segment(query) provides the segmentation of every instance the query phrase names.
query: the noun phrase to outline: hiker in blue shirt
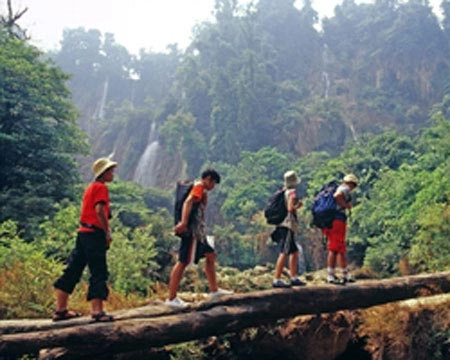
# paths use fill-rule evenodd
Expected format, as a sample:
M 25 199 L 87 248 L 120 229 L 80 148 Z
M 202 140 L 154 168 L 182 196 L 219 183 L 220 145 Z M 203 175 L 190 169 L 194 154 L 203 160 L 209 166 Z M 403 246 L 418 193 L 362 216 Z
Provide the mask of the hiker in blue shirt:
M 287 288 L 293 286 L 302 286 L 306 284 L 297 277 L 298 266 L 299 250 L 296 243 L 296 236 L 298 233 L 298 227 L 297 210 L 302 206 L 302 202 L 298 198 L 296 188 L 300 182 L 295 172 L 291 170 L 284 173 L 284 192 L 287 210 L 287 215 L 283 222 L 278 225 L 272 235 L 278 238 L 279 255 L 276 263 L 274 280 L 272 286 L 275 288 Z M 289 258 L 290 283 L 287 283 L 281 279 L 283 269 L 288 258 Z

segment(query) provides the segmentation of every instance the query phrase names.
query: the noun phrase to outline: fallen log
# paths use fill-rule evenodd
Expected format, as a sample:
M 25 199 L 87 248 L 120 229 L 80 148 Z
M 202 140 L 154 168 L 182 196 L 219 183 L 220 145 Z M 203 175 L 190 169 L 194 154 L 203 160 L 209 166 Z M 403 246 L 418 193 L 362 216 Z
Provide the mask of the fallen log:
M 65 321 L 54 322 L 50 319 L 28 319 L 6 320 L 0 321 L 0 334 L 26 333 L 27 332 L 41 331 L 71 327 L 78 325 L 86 325 L 92 322 L 90 316 L 84 316 Z M 145 306 L 117 311 L 114 312 L 114 316 L 117 321 L 136 318 L 150 318 L 179 313 L 185 311 L 184 309 L 169 308 L 160 301 L 155 301 Z
M 299 315 L 328 313 L 340 310 L 364 308 L 396 301 L 450 292 L 450 271 L 433 274 L 394 278 L 379 281 L 373 280 L 362 281 L 344 286 L 329 285 L 307 286 L 299 288 L 262 291 L 234 295 L 217 301 L 207 302 L 194 306 L 187 312 L 143 318 L 135 318 L 119 320 L 113 323 L 75 325 L 71 327 L 11 334 L 0 335 L 0 355 L 15 356 L 25 354 L 37 354 L 40 349 L 57 348 L 65 348 L 78 354 L 95 355 L 113 354 L 151 348 L 234 332 L 250 327 L 255 327 L 272 323 L 280 319 L 291 318 Z

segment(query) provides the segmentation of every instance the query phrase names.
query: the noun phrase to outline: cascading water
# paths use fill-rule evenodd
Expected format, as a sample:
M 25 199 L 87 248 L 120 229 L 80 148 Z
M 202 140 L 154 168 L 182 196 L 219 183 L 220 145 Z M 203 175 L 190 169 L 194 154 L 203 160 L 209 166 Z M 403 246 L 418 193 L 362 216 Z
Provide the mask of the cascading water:
M 94 113 L 93 118 L 102 119 L 104 119 L 104 111 L 109 85 L 109 80 L 107 77 L 104 82 L 100 100 L 96 108 Z
M 139 160 L 132 180 L 146 187 L 152 187 L 156 186 L 157 178 L 158 154 L 160 147 L 158 140 L 158 135 L 155 122 L 152 124 L 149 136 L 148 144 L 144 152 L 141 156 Z
M 323 59 L 323 64 L 324 68 L 322 72 L 322 76 L 324 83 L 324 95 L 325 99 L 327 99 L 329 95 L 330 82 L 328 72 L 327 73 L 328 53 L 327 55 L 328 48 L 327 44 L 324 44 L 323 55 L 322 53 Z

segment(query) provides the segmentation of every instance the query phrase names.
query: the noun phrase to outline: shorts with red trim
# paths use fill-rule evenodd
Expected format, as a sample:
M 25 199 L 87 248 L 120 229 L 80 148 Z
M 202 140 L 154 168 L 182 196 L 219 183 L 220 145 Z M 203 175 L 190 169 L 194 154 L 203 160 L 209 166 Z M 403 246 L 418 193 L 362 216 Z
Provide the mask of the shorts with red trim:
M 332 227 L 328 229 L 323 229 L 323 233 L 328 239 L 328 250 L 334 252 L 342 254 L 346 253 L 346 231 L 347 227 L 345 221 L 340 219 L 335 219 L 332 224 Z

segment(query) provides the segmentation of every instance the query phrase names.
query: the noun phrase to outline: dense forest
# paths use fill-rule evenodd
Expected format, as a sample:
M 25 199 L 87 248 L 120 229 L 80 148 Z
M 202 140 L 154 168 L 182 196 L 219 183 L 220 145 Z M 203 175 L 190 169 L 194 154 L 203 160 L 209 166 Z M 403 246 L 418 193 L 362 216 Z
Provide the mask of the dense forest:
M 344 0 L 332 17 L 320 21 L 309 0 L 299 5 L 293 0 L 259 0 L 243 7 L 235 0 L 215 0 L 215 21 L 196 24 L 190 46 L 183 51 L 171 43 L 163 54 L 144 51 L 135 56 L 115 41 L 113 34 L 82 28 L 64 30 L 59 51 L 45 53 L 33 46 L 19 23 L 22 13 L 7 12 L 0 17 L 0 261 L 2 265 L 0 311 L 6 317 L 48 313 L 52 299 L 40 289 L 50 288 L 72 247 L 78 220 L 80 195 L 87 181 L 91 181 L 90 164 L 95 157 L 111 155 L 118 163 L 118 180 L 111 184 L 114 242 L 109 255 L 112 288 L 120 294 L 150 296 L 157 282 L 167 282 L 178 240 L 171 232 L 174 183 L 181 178 L 195 178 L 206 165 L 217 168 L 224 179 L 211 196 L 207 219 L 214 236 L 220 264 L 244 270 L 273 260 L 274 252 L 268 236 L 272 228 L 266 224 L 261 211 L 269 195 L 281 184 L 284 171 L 294 168 L 303 180 L 298 189 L 305 203 L 300 216 L 301 229 L 299 239 L 305 251 L 307 271 L 317 270 L 325 266 L 320 232 L 309 225 L 311 199 L 323 183 L 353 171 L 360 179 L 349 224 L 349 254 L 352 265 L 379 277 L 449 269 L 450 198 L 450 2 L 442 1 L 442 19 L 435 16 L 426 0 L 378 0 L 371 4 L 358 4 L 353 0 Z M 20 303 L 4 294 L 22 290 L 2 282 L 20 268 L 29 275 L 23 279 L 35 293 L 28 313 L 18 307 Z

